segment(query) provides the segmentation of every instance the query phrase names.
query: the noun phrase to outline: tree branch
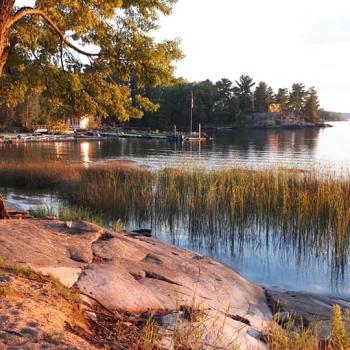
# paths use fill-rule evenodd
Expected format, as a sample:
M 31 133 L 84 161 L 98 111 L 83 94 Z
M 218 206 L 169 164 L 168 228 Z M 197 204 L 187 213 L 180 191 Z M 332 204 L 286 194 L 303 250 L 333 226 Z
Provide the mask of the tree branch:
M 39 16 L 44 19 L 47 23 L 56 33 L 60 37 L 61 41 L 65 43 L 68 47 L 81 54 L 90 57 L 96 57 L 100 56 L 100 53 L 90 53 L 83 50 L 73 44 L 66 38 L 64 33 L 63 33 L 52 19 L 42 10 L 30 7 L 23 7 L 18 10 L 15 14 L 5 25 L 7 30 L 11 28 L 14 24 L 24 17 L 30 15 L 34 15 Z

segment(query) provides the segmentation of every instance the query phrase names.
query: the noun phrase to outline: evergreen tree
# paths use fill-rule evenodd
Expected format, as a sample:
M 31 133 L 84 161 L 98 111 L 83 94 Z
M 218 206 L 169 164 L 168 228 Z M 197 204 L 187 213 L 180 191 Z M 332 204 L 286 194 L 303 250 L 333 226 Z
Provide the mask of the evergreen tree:
M 214 111 L 222 111 L 226 112 L 229 107 L 231 99 L 233 95 L 233 90 L 232 83 L 233 82 L 228 79 L 224 78 L 215 83 L 215 98 Z
M 294 84 L 292 85 L 292 89 L 289 95 L 288 110 L 294 113 L 298 116 L 302 116 L 301 115 L 303 111 L 306 94 L 305 90 L 305 86 L 303 84 L 299 83 L 300 84 Z
M 268 111 L 268 87 L 266 83 L 264 82 L 260 82 L 256 88 L 254 96 L 255 100 L 255 111 L 259 113 L 266 112 Z
M 277 93 L 275 97 L 275 99 L 276 103 L 280 104 L 282 108 L 282 110 L 286 110 L 285 109 L 288 104 L 289 100 L 288 89 L 284 88 L 279 88 Z
M 267 101 L 268 107 L 271 103 L 272 104 L 276 102 L 275 95 L 274 91 L 273 91 L 272 87 L 269 86 L 267 89 Z
M 305 119 L 309 121 L 314 123 L 319 122 L 320 118 L 320 105 L 318 96 L 317 92 L 314 87 L 312 87 L 307 91 L 306 95 L 304 109 Z
M 254 104 L 253 97 L 252 88 L 255 84 L 255 83 L 251 77 L 247 75 L 241 75 L 238 81 L 236 81 L 236 87 L 234 87 L 234 92 L 237 97 L 238 97 L 240 105 L 240 109 L 241 109 L 243 113 L 247 113 L 252 112 L 253 108 L 253 102 Z

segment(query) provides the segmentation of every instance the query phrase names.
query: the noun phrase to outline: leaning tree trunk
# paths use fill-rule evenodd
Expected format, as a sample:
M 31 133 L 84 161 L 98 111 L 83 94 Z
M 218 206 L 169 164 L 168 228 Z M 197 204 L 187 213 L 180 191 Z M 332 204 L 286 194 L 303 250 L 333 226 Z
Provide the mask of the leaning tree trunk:
M 8 59 L 9 53 L 9 47 L 5 46 L 7 47 L 4 48 L 0 46 L 0 78 L 1 78 L 5 65 Z
M 9 219 L 9 215 L 5 207 L 5 205 L 4 200 L 2 196 L 0 196 L 0 220 Z
M 11 12 L 14 6 L 15 0 L 0 0 L 0 76 L 1 78 L 6 63 L 8 59 L 10 49 L 9 38 L 9 31 L 8 24 L 11 19 Z
M 9 41 L 7 24 L 9 20 L 11 15 L 11 11 L 14 5 L 14 0 L 0 0 L 0 78 L 1 78 L 4 68 L 8 58 L 10 49 L 9 46 Z M 0 220 L 9 219 L 9 215 L 5 207 L 4 199 L 0 195 Z

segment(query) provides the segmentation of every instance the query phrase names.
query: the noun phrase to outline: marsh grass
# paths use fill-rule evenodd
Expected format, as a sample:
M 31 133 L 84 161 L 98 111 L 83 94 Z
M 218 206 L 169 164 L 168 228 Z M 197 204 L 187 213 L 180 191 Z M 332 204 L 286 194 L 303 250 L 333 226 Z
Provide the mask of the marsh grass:
M 330 333 L 326 339 L 322 339 L 320 335 L 315 327 L 296 326 L 294 318 L 291 318 L 283 328 L 276 323 L 272 324 L 269 330 L 269 335 L 267 338 L 267 345 L 270 350 L 283 350 L 287 349 L 296 350 L 318 350 L 322 349 L 331 350 L 346 350 L 350 349 L 350 315 L 349 310 L 343 311 L 338 305 L 334 305 L 331 312 Z
M 29 213 L 35 218 L 45 219 L 49 217 L 55 217 L 59 220 L 64 221 L 87 221 L 102 226 L 106 226 L 107 219 L 101 215 L 97 214 L 91 210 L 87 208 L 79 207 L 61 207 L 56 210 L 50 207 L 44 207 L 39 207 L 30 209 Z M 116 222 L 119 224 L 114 226 L 117 228 L 121 227 L 121 222 Z
M 264 232 L 268 240 L 269 235 L 279 235 L 279 246 L 292 247 L 293 253 L 302 258 L 306 245 L 315 256 L 326 255 L 336 275 L 342 274 L 348 262 L 350 230 L 350 176 L 335 177 L 316 171 L 302 171 L 290 169 L 256 170 L 238 168 L 221 170 L 187 169 L 166 169 L 155 172 L 137 168 L 120 167 L 113 165 L 100 165 L 85 167 L 76 163 L 62 162 L 34 163 L 4 163 L 0 164 L 0 182 L 2 186 L 24 186 L 30 188 L 43 188 L 54 190 L 73 205 L 90 209 L 94 215 L 101 214 L 126 223 L 132 222 L 139 226 L 151 223 L 152 228 L 166 227 L 173 233 L 180 226 L 187 231 L 191 242 L 204 242 L 207 247 L 214 247 L 217 242 L 230 246 L 238 239 L 242 241 L 252 239 L 260 232 Z

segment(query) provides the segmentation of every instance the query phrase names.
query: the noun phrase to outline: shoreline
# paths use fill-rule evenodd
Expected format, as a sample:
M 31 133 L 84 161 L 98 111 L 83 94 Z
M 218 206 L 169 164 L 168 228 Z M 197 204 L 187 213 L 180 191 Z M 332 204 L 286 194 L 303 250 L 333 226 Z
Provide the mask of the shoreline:
M 350 298 L 334 298 L 312 293 L 287 291 L 276 288 L 263 288 L 252 283 L 238 273 L 234 269 L 209 258 L 139 234 L 127 232 L 120 233 L 108 230 L 88 222 L 62 222 L 53 218 L 45 219 L 29 219 L 0 221 L 0 236 L 8 251 L 0 250 L 0 261 L 4 264 L 21 263 L 40 274 L 51 275 L 59 280 L 65 287 L 88 297 L 83 299 L 90 305 L 90 315 L 94 314 L 94 309 L 99 305 L 113 313 L 132 315 L 155 313 L 166 329 L 174 320 L 179 300 L 174 303 L 173 299 L 182 290 L 195 290 L 197 302 L 207 304 L 208 319 L 216 317 L 222 312 L 230 319 L 224 327 L 224 333 L 239 334 L 240 349 L 259 349 L 267 349 L 261 340 L 266 338 L 266 325 L 273 320 L 283 327 L 291 319 L 295 320 L 294 327 L 309 327 L 321 336 L 320 340 L 328 338 L 331 329 L 332 305 L 340 305 L 344 311 L 350 306 Z M 221 295 L 220 300 L 216 301 L 211 296 L 211 283 L 221 285 L 215 292 Z M 192 308 L 193 296 L 189 295 L 179 302 Z M 222 337 L 216 346 L 225 346 Z M 226 302 L 235 307 L 228 309 L 224 306 Z M 200 272 L 196 271 L 196 263 L 201 265 Z M 126 270 L 133 278 L 126 278 Z M 124 294 L 132 289 L 133 293 Z M 68 248 L 68 256 L 64 251 Z M 117 271 L 114 266 L 120 266 Z M 215 313 L 222 308 L 219 314 Z M 62 241 L 63 236 L 67 237 Z
M 247 130 L 289 130 L 312 129 L 319 129 L 330 128 L 335 127 L 327 122 L 323 123 L 312 124 L 306 123 L 294 123 L 283 125 L 272 125 L 268 123 L 265 125 L 257 125 L 235 126 L 210 126 L 204 128 L 207 130 L 226 131 Z
M 267 305 L 263 289 L 253 284 L 231 269 L 207 257 L 169 245 L 155 239 L 132 233 L 111 231 L 87 222 L 64 222 L 56 220 L 26 219 L 24 220 L 0 220 L 0 231 L 1 243 L 8 248 L 0 250 L 0 259 L 8 264 L 21 263 L 44 275 L 52 275 L 67 287 L 72 288 L 83 296 L 93 310 L 96 303 L 113 313 L 129 315 L 149 315 L 154 313 L 161 318 L 161 327 L 169 333 L 178 317 L 185 317 L 182 322 L 186 325 L 186 313 L 201 310 L 203 329 L 202 341 L 211 344 L 215 347 L 228 348 L 234 338 L 240 349 L 267 349 L 261 340 L 264 329 L 273 318 Z M 220 330 L 219 336 L 215 333 Z
M 80 286 L 82 293 L 91 295 L 95 299 L 110 308 L 110 301 L 112 289 L 106 294 L 99 294 L 100 283 L 94 279 L 105 278 L 104 264 L 109 264 L 111 259 L 120 259 L 119 254 L 132 260 L 127 265 L 137 282 L 144 278 L 152 280 L 156 279 L 174 286 L 182 286 L 177 277 L 178 268 L 173 266 L 178 255 L 182 256 L 182 263 L 187 256 L 201 264 L 206 263 L 232 272 L 241 283 L 248 283 L 250 287 L 242 294 L 243 298 L 252 297 L 251 292 L 261 290 L 264 295 L 263 308 L 265 317 L 268 309 L 271 314 L 269 320 L 273 320 L 283 326 L 291 319 L 295 320 L 295 327 L 309 327 L 316 332 L 320 332 L 321 339 L 328 339 L 331 329 L 332 309 L 333 305 L 339 305 L 344 311 L 350 307 L 350 296 L 330 295 L 300 291 L 285 290 L 277 287 L 269 287 L 256 285 L 235 271 L 234 267 L 220 263 L 206 256 L 180 248 L 153 238 L 145 237 L 142 233 L 118 232 L 111 231 L 88 222 L 71 222 L 59 221 L 52 217 L 45 219 L 28 218 L 24 216 L 22 220 L 5 220 L 1 222 L 0 238 L 4 234 L 3 230 L 8 230 L 7 224 L 14 227 L 9 232 L 19 238 L 18 233 L 37 234 L 37 229 L 42 230 L 43 237 L 50 236 L 49 240 L 55 240 L 56 231 L 69 236 L 72 241 L 67 247 L 73 252 L 69 257 L 72 261 L 57 265 L 43 260 L 35 254 L 30 257 L 23 252 L 23 243 L 14 238 L 7 239 L 6 232 L 1 241 L 11 252 L 10 261 L 6 251 L 0 251 L 0 260 L 24 263 L 35 270 L 45 274 L 52 274 L 69 288 L 80 285 L 80 275 L 77 270 L 86 271 L 97 264 L 102 264 L 87 280 Z M 154 265 L 159 266 L 160 270 L 137 274 L 132 264 L 139 264 L 133 257 L 135 253 L 134 246 L 130 257 L 127 252 L 128 244 L 133 242 L 140 242 L 143 250 L 146 244 L 150 244 L 147 249 L 152 249 L 145 254 L 145 260 L 152 270 Z M 98 250 L 93 247 L 93 257 L 89 258 L 89 253 L 76 247 L 77 238 L 93 242 L 91 248 L 97 244 Z M 129 295 L 129 303 L 124 311 L 134 314 L 145 312 L 146 309 L 137 309 L 139 304 L 133 299 L 134 295 Z M 249 326 L 247 330 L 252 324 L 250 318 L 243 311 L 234 314 L 234 320 Z M 161 307 L 156 303 L 155 311 L 159 313 L 160 317 L 167 317 L 176 311 L 167 308 Z M 108 270 L 110 288 L 117 288 L 115 284 L 120 277 L 123 284 L 124 278 Z M 45 254 L 53 255 L 62 253 L 60 245 L 55 243 L 55 253 L 46 250 L 49 246 L 39 248 Z M 35 243 L 36 238 L 31 236 L 23 239 L 30 252 L 33 244 L 37 247 Z M 162 263 L 163 259 L 158 254 L 162 254 L 170 250 L 171 255 L 166 265 Z M 123 309 L 125 301 L 113 299 L 119 311 Z M 200 293 L 202 300 L 209 300 L 204 295 L 209 291 L 207 285 Z M 259 328 L 257 339 L 265 339 L 264 328 Z M 117 241 L 129 242 L 119 250 L 115 245 Z M 176 275 L 168 275 L 167 269 L 174 269 Z M 6 203 L 7 208 L 18 211 L 19 207 L 14 207 Z M 209 274 L 204 280 L 214 277 Z M 160 247 L 160 251 L 153 251 L 156 247 Z M 24 231 L 20 227 L 29 227 Z M 232 291 L 232 296 L 236 295 L 236 291 Z M 258 329 L 255 322 L 254 331 Z M 57 257 L 61 262 L 62 257 Z M 111 241 L 115 242 L 110 246 Z

